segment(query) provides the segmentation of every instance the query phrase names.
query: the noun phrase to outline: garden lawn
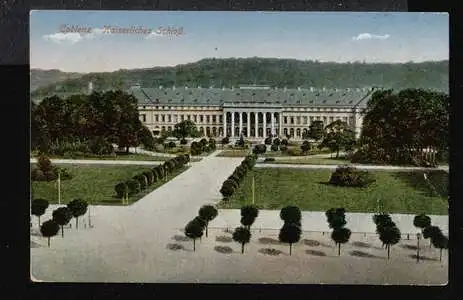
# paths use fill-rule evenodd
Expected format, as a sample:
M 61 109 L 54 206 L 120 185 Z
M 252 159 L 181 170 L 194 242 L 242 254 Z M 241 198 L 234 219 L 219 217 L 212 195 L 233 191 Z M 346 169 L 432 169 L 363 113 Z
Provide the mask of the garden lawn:
M 152 169 L 147 166 L 101 166 L 77 165 L 79 166 L 60 165 L 65 168 L 73 175 L 72 179 L 61 181 L 61 203 L 66 204 L 76 198 L 81 198 L 93 204 L 104 205 L 121 205 L 121 199 L 117 198 L 115 190 L 115 185 L 123 181 L 127 181 L 135 175 Z M 33 181 L 31 185 L 31 195 L 33 199 L 40 198 L 46 199 L 51 203 L 58 203 L 57 181 L 45 182 L 39 182 Z M 129 196 L 129 204 L 134 203 L 158 187 L 165 183 L 164 181 L 154 183 L 146 189 L 135 195 Z M 184 171 L 189 167 L 185 167 L 168 176 L 168 181 Z M 30 168 L 34 168 L 33 163 Z
M 251 184 L 253 174 L 255 178 L 255 203 L 262 209 L 280 209 L 287 205 L 297 205 L 301 210 L 310 211 L 325 211 L 333 207 L 343 207 L 349 212 L 376 212 L 378 199 L 383 211 L 391 213 L 404 213 L 415 214 L 423 212 L 427 214 L 446 215 L 448 211 L 448 205 L 447 196 L 443 197 L 435 196 L 428 184 L 424 181 L 423 172 L 371 171 L 377 181 L 368 188 L 337 187 L 327 184 L 332 172 L 328 170 L 315 170 L 272 168 L 256 168 L 249 173 L 231 199 L 229 204 L 220 203 L 222 208 L 239 208 L 245 204 L 250 204 L 252 200 Z

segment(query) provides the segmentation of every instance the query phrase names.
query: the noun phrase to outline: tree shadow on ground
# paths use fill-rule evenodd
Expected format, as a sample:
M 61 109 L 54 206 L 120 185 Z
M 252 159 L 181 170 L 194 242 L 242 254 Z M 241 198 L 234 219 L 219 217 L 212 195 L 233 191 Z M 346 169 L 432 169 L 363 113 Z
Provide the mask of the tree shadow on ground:
M 266 255 L 277 256 L 285 254 L 281 251 L 273 248 L 262 248 L 257 251 L 260 253 Z
M 439 261 L 439 259 L 435 258 L 428 257 L 420 255 L 419 258 L 419 260 L 430 261 Z M 408 256 L 416 260 L 417 259 L 417 255 L 415 254 L 411 255 Z
M 259 238 L 259 243 L 264 244 L 276 245 L 280 245 L 281 243 L 280 244 L 279 240 L 271 238 L 265 237 Z
M 301 241 L 303 242 L 303 243 L 308 246 L 313 247 L 321 246 L 321 243 L 318 241 L 309 239 L 305 239 Z
M 307 255 L 308 254 L 316 256 L 327 256 L 325 252 L 321 251 L 313 250 L 309 249 L 305 251 Z
M 179 244 L 169 243 L 171 244 L 167 244 L 166 248 L 170 250 L 176 251 L 181 250 L 185 250 L 184 246 L 180 244 Z
M 228 243 L 230 243 L 234 240 L 230 237 L 226 236 L 217 236 L 216 239 L 217 242 Z
M 214 249 L 216 252 L 224 254 L 229 254 L 235 252 L 231 247 L 225 246 L 215 246 Z
M 191 240 L 188 237 L 180 235 L 174 235 L 172 238 L 172 240 L 174 240 L 178 242 L 186 242 Z
M 415 245 L 401 244 L 400 247 L 404 249 L 411 250 L 415 250 L 415 251 L 419 248 Z
M 349 252 L 349 255 L 357 257 L 368 258 L 375 258 L 379 259 L 384 257 L 377 256 L 366 252 L 355 250 Z
M 39 248 L 44 246 L 36 242 L 32 241 L 30 241 L 30 248 Z
M 378 250 L 384 250 L 383 248 L 375 246 L 372 246 L 371 244 L 359 241 L 354 241 L 356 242 L 352 242 L 352 244 L 354 247 L 363 248 L 370 248 Z
M 412 172 L 391 172 L 391 176 L 405 183 L 420 193 L 425 196 L 431 197 L 436 196 L 433 191 L 431 187 L 428 185 L 424 179 L 424 172 L 422 171 L 416 171 Z

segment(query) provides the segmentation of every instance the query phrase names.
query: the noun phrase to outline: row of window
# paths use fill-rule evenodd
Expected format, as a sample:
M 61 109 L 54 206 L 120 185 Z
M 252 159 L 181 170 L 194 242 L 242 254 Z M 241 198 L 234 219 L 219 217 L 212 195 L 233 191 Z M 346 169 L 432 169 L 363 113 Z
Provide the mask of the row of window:
M 323 116 L 324 117 L 318 116 L 312 116 L 308 117 L 306 116 L 289 117 L 285 116 L 283 119 L 283 123 L 286 124 L 298 124 L 296 125 L 304 124 L 308 124 L 309 117 L 310 118 L 310 123 L 312 123 L 316 120 L 322 120 L 324 124 L 328 124 L 338 120 L 342 120 L 344 122 L 349 124 L 350 126 L 353 122 L 353 118 L 351 116 L 350 118 L 346 117 L 337 117 L 329 116 L 331 117 Z
M 311 112 L 309 111 L 321 112 L 325 111 L 326 112 L 352 112 L 352 109 L 336 108 L 305 108 L 299 107 L 301 108 L 287 108 L 283 110 L 288 111 L 302 111 Z M 218 108 L 210 107 L 199 107 L 177 106 L 154 106 L 155 111 L 156 110 L 166 110 L 170 111 L 181 110 L 215 110 Z M 142 106 L 142 110 L 146 110 L 146 106 Z
M 200 124 L 205 122 L 206 123 L 211 123 L 211 119 L 213 123 L 217 123 L 217 118 L 219 121 L 219 123 L 223 122 L 223 116 L 209 115 L 203 116 L 205 115 L 154 115 L 154 122 L 161 122 L 178 123 L 187 120 L 195 122 L 193 123 L 198 123 Z M 143 122 L 146 122 L 146 114 L 140 114 L 141 118 Z

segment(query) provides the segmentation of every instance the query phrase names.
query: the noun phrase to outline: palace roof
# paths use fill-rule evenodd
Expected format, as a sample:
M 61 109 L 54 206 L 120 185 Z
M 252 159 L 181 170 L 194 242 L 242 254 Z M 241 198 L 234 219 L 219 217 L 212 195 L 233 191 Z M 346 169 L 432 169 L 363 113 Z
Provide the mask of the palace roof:
M 165 88 L 161 87 L 157 88 L 147 88 L 135 86 L 128 91 L 137 98 L 140 105 L 144 105 L 148 106 L 152 105 L 217 106 L 221 106 L 225 103 L 230 104 L 250 103 L 255 104 L 276 104 L 286 107 L 351 107 L 365 107 L 367 100 L 371 95 L 374 89 L 313 89 L 281 89 L 256 87 L 255 89 L 251 86 L 227 89 L 223 88 L 201 88 L 177 87 Z

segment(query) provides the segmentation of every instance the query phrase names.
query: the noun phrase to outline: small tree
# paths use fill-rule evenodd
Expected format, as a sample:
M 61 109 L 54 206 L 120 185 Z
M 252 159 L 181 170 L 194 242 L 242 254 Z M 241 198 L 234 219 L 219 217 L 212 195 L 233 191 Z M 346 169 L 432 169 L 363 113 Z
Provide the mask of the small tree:
M 280 212 L 280 218 L 286 223 L 292 223 L 297 224 L 301 222 L 301 212 L 299 208 L 295 206 L 287 206 L 283 208 L 282 208 Z
M 301 232 L 301 227 L 296 223 L 285 223 L 281 229 L 279 235 L 279 241 L 283 243 L 289 243 L 290 249 L 290 256 L 292 253 L 292 244 L 296 243 L 300 240 Z
M 275 138 L 273 141 L 273 145 L 279 146 L 281 142 L 279 138 Z
M 436 236 L 442 235 L 442 233 L 439 227 L 435 226 L 427 226 L 429 227 L 425 227 L 422 232 L 425 239 L 430 239 L 430 246 L 431 248 L 433 236 L 434 237 L 438 237 Z
M 78 229 L 78 218 L 83 215 L 87 212 L 88 203 L 85 200 L 81 199 L 75 199 L 73 200 L 67 204 L 67 206 L 71 212 L 74 218 L 76 218 L 76 229 Z
M 39 228 L 40 226 L 40 218 L 45 212 L 49 205 L 49 203 L 47 200 L 43 199 L 34 199 L 31 204 L 31 214 L 38 217 L 38 218 Z
M 235 187 L 230 183 L 225 183 L 225 181 L 220 190 L 221 195 L 222 194 L 224 198 L 228 200 L 233 194 L 235 190 Z
M 71 220 L 73 216 L 71 211 L 66 207 L 60 207 L 53 211 L 52 215 L 53 221 L 54 221 L 61 227 L 62 237 L 64 237 L 64 225 L 67 225 Z
M 188 223 L 185 228 L 185 236 L 189 237 L 189 238 L 193 239 L 193 248 L 195 252 L 195 242 L 197 238 L 201 238 L 203 234 L 203 228 L 199 222 L 193 220 Z
M 266 139 L 265 137 L 264 144 L 267 145 L 271 145 L 272 143 L 272 138 L 271 137 L 267 137 Z
M 227 136 L 223 138 L 221 142 L 223 144 L 221 145 L 225 145 L 229 144 L 230 141 L 228 136 Z
M 419 215 L 414 216 L 413 225 L 418 228 L 423 229 L 429 226 L 431 226 L 431 218 L 423 213 Z
M 340 256 L 340 252 L 341 244 L 344 244 L 348 242 L 350 238 L 351 234 L 351 231 L 347 228 L 342 227 L 340 228 L 335 228 L 332 233 L 331 236 L 332 240 L 335 242 L 338 247 L 338 256 Z
M 205 227 L 206 231 L 206 237 L 208 237 L 208 223 L 217 217 L 218 213 L 218 210 L 212 205 L 203 205 L 199 210 L 199 214 L 198 212 L 199 217 L 205 221 L 206 225 Z
M 55 221 L 51 220 L 47 220 L 49 221 L 45 221 L 40 228 L 40 229 L 42 236 L 47 237 L 48 239 L 48 247 L 50 247 L 50 238 L 54 236 L 58 233 L 60 228 L 58 224 Z
M 245 244 L 249 243 L 251 235 L 251 234 L 248 228 L 242 227 L 237 227 L 233 233 L 232 237 L 234 241 L 240 243 L 242 247 L 242 255 L 244 252 L 244 248 Z
M 241 208 L 241 223 L 243 226 L 247 226 L 248 229 L 250 229 L 250 227 L 254 222 L 258 215 L 259 211 L 256 205 L 246 205 Z
M 395 226 L 382 226 L 384 227 L 380 227 L 379 236 L 380 239 L 384 245 L 386 245 L 388 253 L 388 260 L 390 257 L 390 246 L 393 245 L 397 244 L 400 240 L 401 238 L 401 234 L 399 229 Z
M 448 238 L 444 235 L 441 233 L 436 236 L 431 238 L 431 241 L 434 247 L 438 249 L 440 249 L 440 261 L 442 261 L 442 250 L 444 249 L 448 249 Z

